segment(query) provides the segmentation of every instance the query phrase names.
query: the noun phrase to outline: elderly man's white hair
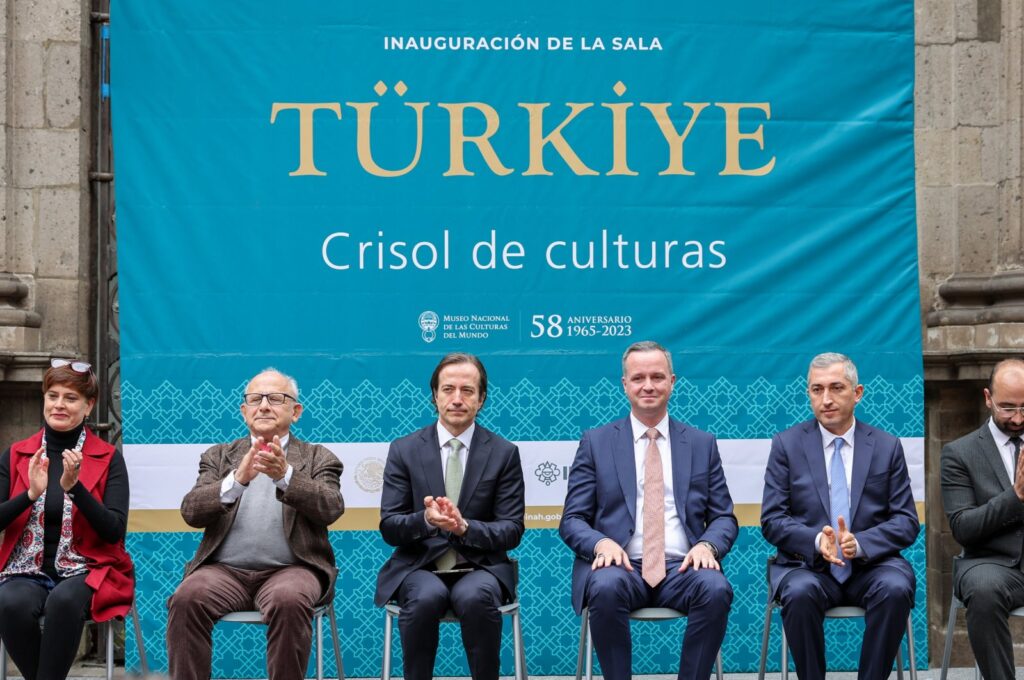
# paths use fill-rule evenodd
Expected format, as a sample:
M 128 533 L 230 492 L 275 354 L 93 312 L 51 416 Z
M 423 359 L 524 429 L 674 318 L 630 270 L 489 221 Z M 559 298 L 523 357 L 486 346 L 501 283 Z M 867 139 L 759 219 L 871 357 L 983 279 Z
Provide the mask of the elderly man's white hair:
M 299 388 L 296 379 L 271 366 L 265 368 L 258 373 L 254 378 L 267 373 L 275 373 L 285 378 L 289 385 L 293 397 L 298 401 L 299 395 Z

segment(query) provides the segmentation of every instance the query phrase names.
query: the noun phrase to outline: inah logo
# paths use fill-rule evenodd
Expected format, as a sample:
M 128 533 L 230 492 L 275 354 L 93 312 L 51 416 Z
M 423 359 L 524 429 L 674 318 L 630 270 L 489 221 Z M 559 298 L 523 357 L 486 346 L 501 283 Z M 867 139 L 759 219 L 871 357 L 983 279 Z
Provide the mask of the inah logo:
M 545 461 L 537 466 L 534 473 L 538 480 L 547 486 L 551 486 L 559 478 L 559 469 L 557 465 L 549 461 Z

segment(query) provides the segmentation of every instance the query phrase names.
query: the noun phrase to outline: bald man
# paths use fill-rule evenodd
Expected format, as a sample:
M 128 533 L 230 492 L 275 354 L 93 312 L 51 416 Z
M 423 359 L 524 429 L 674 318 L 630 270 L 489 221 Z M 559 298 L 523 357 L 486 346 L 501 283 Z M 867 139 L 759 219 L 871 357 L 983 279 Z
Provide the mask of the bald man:
M 979 429 L 945 446 L 941 458 L 942 498 L 953 536 L 963 548 L 963 556 L 954 563 L 954 592 L 966 604 L 968 636 L 982 675 L 989 680 L 1012 680 L 1015 676 L 1012 642 L 1008 624 L 1008 611 L 1024 605 L 1024 574 L 1021 561 L 1024 538 L 1024 463 L 1021 459 L 1024 430 L 1024 361 L 1008 358 L 994 366 L 988 387 L 983 390 L 986 405 L 991 415 Z

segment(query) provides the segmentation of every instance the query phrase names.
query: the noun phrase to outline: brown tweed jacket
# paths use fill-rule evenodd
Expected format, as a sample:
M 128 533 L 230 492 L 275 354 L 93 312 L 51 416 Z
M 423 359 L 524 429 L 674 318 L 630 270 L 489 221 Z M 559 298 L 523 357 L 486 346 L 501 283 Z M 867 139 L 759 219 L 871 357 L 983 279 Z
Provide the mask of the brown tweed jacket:
M 344 502 L 340 492 L 339 479 L 343 466 L 337 457 L 325 447 L 300 441 L 292 435 L 287 450 L 287 459 L 294 469 L 286 492 L 277 491 L 277 498 L 283 505 L 283 523 L 289 544 L 297 559 L 317 573 L 323 586 L 323 595 L 318 604 L 329 602 L 333 597 L 334 584 L 337 573 L 333 551 L 329 543 L 327 527 L 344 513 Z M 239 504 L 223 505 L 220 500 L 221 481 L 236 467 L 252 445 L 248 436 L 230 443 L 213 446 L 202 455 L 196 484 L 182 501 L 181 514 L 188 525 L 204 529 L 204 534 L 194 559 L 185 565 L 185 577 L 207 561 L 222 542 L 232 526 Z

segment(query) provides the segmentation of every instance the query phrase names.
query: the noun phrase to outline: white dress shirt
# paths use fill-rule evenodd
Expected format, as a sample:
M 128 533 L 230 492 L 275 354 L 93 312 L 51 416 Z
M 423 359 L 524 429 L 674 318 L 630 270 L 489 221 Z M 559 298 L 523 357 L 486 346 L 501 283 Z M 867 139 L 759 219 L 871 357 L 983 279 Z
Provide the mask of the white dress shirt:
M 855 442 L 854 435 L 856 424 L 855 418 L 849 429 L 844 434 L 837 436 L 830 432 L 818 423 L 819 430 L 822 440 L 827 480 L 830 486 L 832 478 L 832 460 L 834 453 L 835 439 L 842 439 L 844 443 L 840 451 L 840 456 L 843 462 L 844 472 L 850 507 L 852 513 L 852 484 L 853 462 L 855 450 Z M 818 532 L 814 542 L 820 553 L 820 542 L 823 536 L 822 532 Z M 856 557 L 862 557 L 864 553 L 855 537 L 856 547 Z M 851 517 L 844 517 L 848 531 L 851 531 Z M 838 535 L 838 526 L 833 528 Z M 840 559 L 844 558 L 840 554 Z
M 682 559 L 691 548 L 683 527 L 683 517 L 676 505 L 673 489 L 673 481 L 672 450 L 669 436 L 669 419 L 667 415 L 655 426 L 659 434 L 657 444 L 662 462 L 664 485 L 665 549 L 666 559 Z M 643 514 L 645 471 L 645 459 L 649 440 L 646 435 L 649 428 L 631 414 L 630 419 L 634 445 L 634 460 L 637 483 L 637 499 L 634 515 L 636 522 L 635 532 L 624 548 L 631 560 L 641 560 L 643 555 Z
M 1014 445 L 1010 443 L 1011 435 L 1007 434 L 998 428 L 990 416 L 988 421 L 988 425 L 998 450 L 1009 480 L 1012 486 L 1014 482 L 1014 476 L 1015 456 Z
M 470 445 L 475 429 L 475 422 L 470 425 L 463 433 L 456 437 L 449 432 L 441 423 L 439 419 L 437 423 L 437 430 L 438 440 L 440 444 L 440 453 L 442 465 L 442 476 L 446 476 L 448 460 L 451 450 L 450 442 L 453 438 L 458 439 L 463 446 L 457 455 L 462 465 L 463 473 L 466 467 Z
M 457 439 L 461 442 L 462 447 L 458 453 L 459 460 L 462 465 L 463 473 L 465 473 L 466 466 L 468 458 L 469 448 L 475 429 L 475 422 L 472 423 L 463 433 L 456 437 L 449 432 L 438 419 L 436 427 L 437 431 L 438 440 L 440 444 L 439 453 L 441 457 L 442 471 L 442 478 L 447 474 L 448 459 L 451 452 L 450 440 Z M 436 534 L 438 530 L 427 519 L 424 514 L 424 521 L 430 529 L 432 533 Z

